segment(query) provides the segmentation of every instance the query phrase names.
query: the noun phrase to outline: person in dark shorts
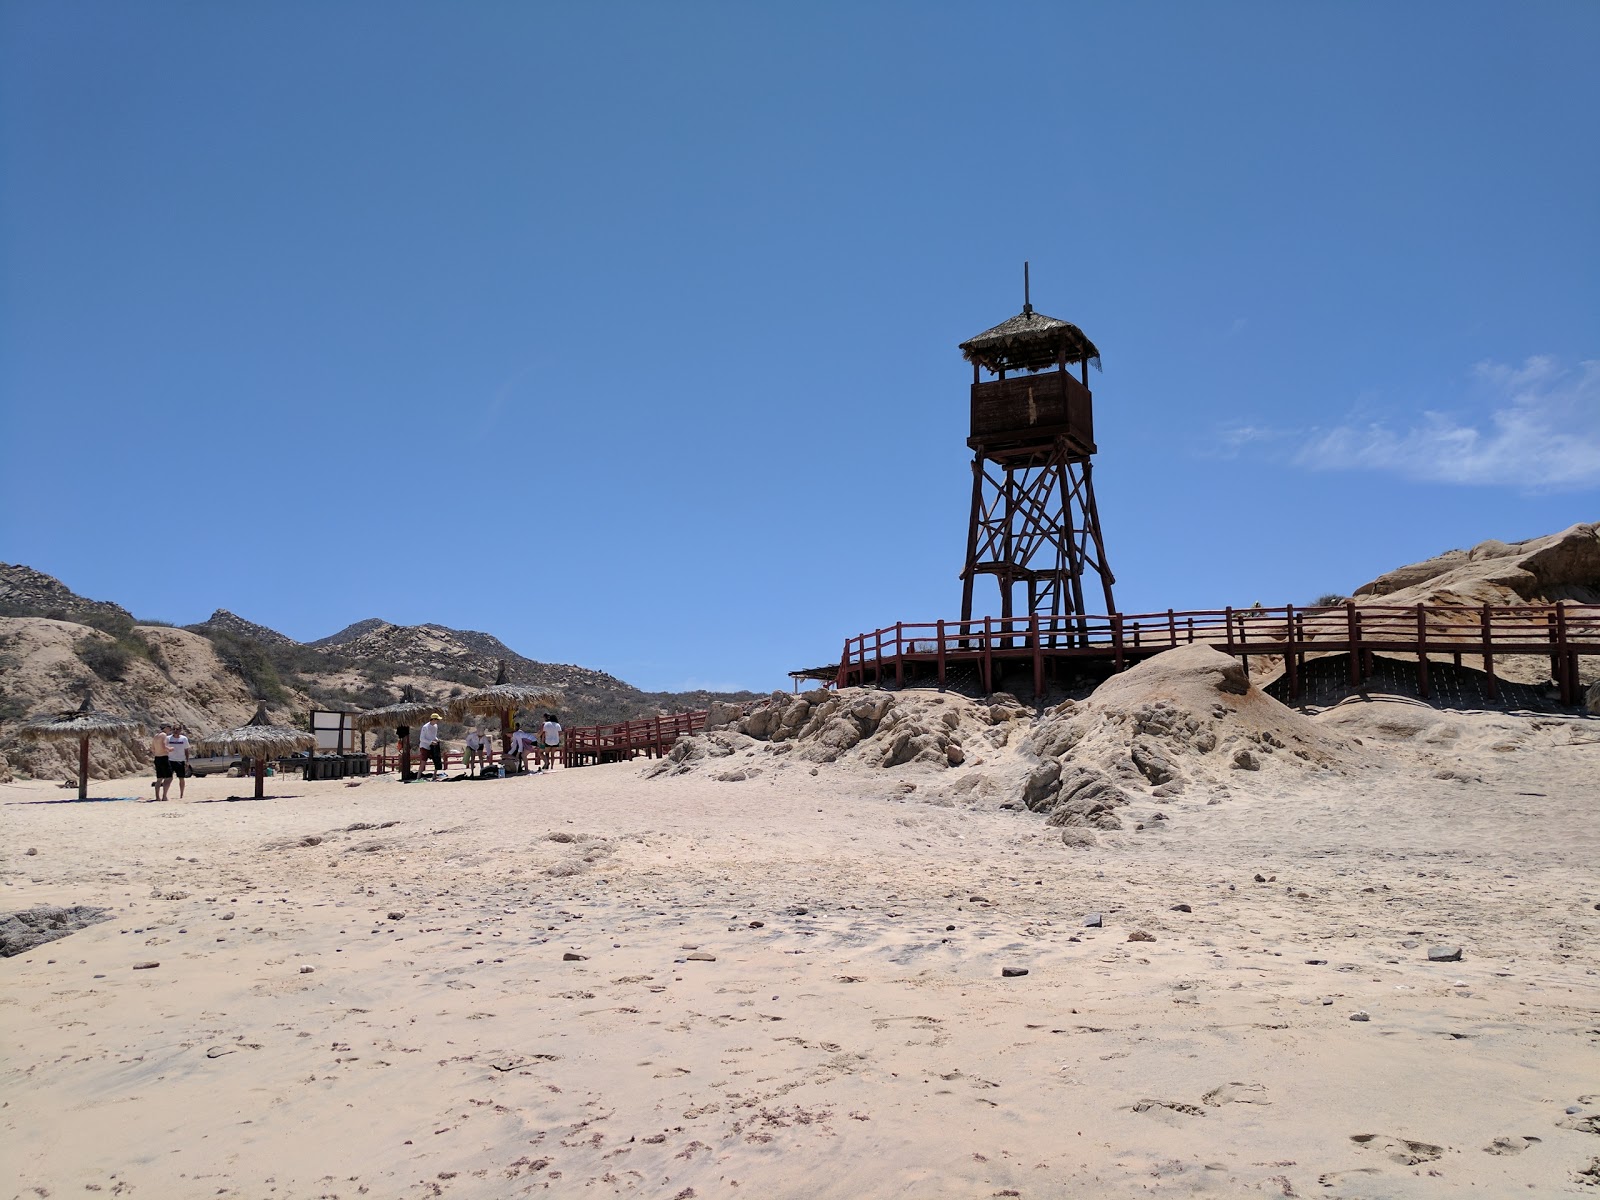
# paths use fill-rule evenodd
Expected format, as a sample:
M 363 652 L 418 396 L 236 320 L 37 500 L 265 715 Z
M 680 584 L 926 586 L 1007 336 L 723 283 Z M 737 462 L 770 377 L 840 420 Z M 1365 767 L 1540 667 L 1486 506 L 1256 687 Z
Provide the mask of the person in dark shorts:
M 167 734 L 168 754 L 172 775 L 177 781 L 180 793 L 180 801 L 184 798 L 185 782 L 189 775 L 188 756 L 190 743 L 182 724 L 174 724 Z M 170 792 L 170 781 L 168 787 Z
M 171 724 L 163 723 L 152 740 L 151 749 L 155 770 L 154 797 L 155 801 L 167 801 L 172 779 L 172 767 L 169 755 L 168 735 L 172 728 Z

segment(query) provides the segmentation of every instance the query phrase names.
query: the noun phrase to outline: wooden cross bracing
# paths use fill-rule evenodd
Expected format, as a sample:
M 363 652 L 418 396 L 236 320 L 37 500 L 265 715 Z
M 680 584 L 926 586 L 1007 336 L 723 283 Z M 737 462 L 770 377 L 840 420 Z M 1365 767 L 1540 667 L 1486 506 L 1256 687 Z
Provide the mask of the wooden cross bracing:
M 1090 569 L 1101 579 L 1107 611 L 1114 610 L 1111 590 L 1114 579 L 1107 562 L 1093 492 L 1091 463 L 1059 436 L 1049 443 L 997 453 L 977 446 L 972 466 L 974 482 L 967 557 L 963 572 L 963 620 L 971 617 L 974 579 L 979 575 L 993 575 L 1001 588 L 1001 617 L 1014 616 L 1013 588 L 1026 583 L 1028 614 L 1058 616 L 1085 613 L 1083 574 Z

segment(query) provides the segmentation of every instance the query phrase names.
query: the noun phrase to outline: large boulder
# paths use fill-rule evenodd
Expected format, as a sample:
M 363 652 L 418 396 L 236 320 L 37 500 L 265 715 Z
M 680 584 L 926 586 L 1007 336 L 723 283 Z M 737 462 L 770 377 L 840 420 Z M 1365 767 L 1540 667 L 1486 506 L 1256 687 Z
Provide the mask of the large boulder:
M 1567 600 L 1590 604 L 1600 603 L 1600 523 L 1577 524 L 1559 533 L 1512 543 L 1493 540 L 1482 542 L 1468 550 L 1451 550 L 1428 560 L 1391 570 L 1355 590 L 1356 600 L 1380 604 L 1510 604 Z

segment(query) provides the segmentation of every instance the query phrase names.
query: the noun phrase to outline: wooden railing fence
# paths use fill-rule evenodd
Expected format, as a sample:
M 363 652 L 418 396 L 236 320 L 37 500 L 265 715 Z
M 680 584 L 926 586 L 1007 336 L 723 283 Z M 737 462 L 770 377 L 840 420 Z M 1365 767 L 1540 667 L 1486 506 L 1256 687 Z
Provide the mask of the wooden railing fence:
M 1073 658 L 1107 659 L 1118 672 L 1130 662 L 1180 645 L 1201 642 L 1248 662 L 1250 654 L 1283 656 L 1291 695 L 1299 695 L 1299 677 L 1308 654 L 1349 653 L 1352 685 L 1372 675 L 1372 653 L 1416 655 L 1419 692 L 1428 696 L 1428 656 L 1449 655 L 1457 666 L 1465 655 L 1482 660 L 1491 696 L 1498 695 L 1494 660 L 1507 655 L 1547 655 L 1564 704 L 1577 703 L 1579 656 L 1600 654 L 1600 605 L 1555 604 L 1383 606 L 1349 603 L 1337 606 L 1224 609 L 1128 614 L 975 618 L 967 621 L 901 622 L 844 640 L 835 686 L 882 684 L 891 674 L 897 687 L 929 666 L 941 687 L 952 664 L 975 664 L 985 691 L 993 690 L 996 662 L 1030 660 L 1035 695 L 1044 695 L 1046 664 Z

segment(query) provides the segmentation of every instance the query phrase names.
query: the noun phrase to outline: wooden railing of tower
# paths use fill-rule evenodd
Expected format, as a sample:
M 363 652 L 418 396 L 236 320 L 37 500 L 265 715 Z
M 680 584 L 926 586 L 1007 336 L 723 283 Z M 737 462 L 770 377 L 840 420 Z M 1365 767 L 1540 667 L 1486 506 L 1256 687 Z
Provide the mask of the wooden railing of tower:
M 1462 664 L 1464 656 L 1481 660 L 1491 698 L 1499 696 L 1495 658 L 1507 655 L 1547 656 L 1564 705 L 1578 702 L 1580 656 L 1600 655 L 1600 604 L 1356 606 L 1353 602 L 1329 607 L 1232 608 L 1133 614 L 991 617 L 921 623 L 903 622 L 845 639 L 835 682 L 837 686 L 883 684 L 885 669 L 893 668 L 897 685 L 904 683 L 908 670 L 930 665 L 941 687 L 952 663 L 976 666 L 985 690 L 991 690 L 996 661 L 1031 660 L 1035 695 L 1043 695 L 1046 659 L 1081 658 L 1110 659 L 1116 669 L 1176 646 L 1201 642 L 1249 663 L 1251 655 L 1283 656 L 1291 696 L 1299 696 L 1307 654 L 1349 653 L 1351 684 L 1373 676 L 1373 653 L 1415 656 L 1419 694 L 1429 696 L 1429 656 Z

